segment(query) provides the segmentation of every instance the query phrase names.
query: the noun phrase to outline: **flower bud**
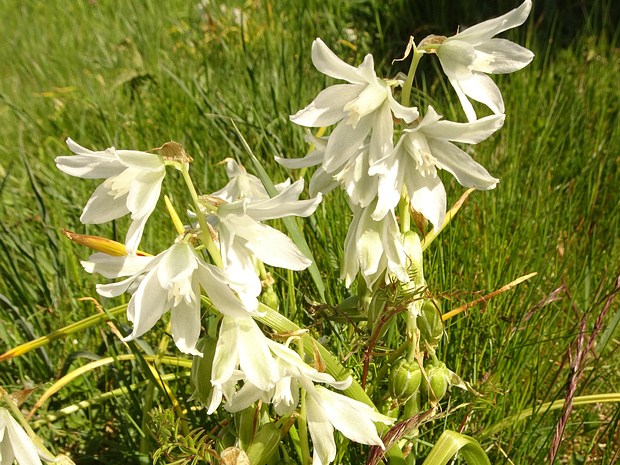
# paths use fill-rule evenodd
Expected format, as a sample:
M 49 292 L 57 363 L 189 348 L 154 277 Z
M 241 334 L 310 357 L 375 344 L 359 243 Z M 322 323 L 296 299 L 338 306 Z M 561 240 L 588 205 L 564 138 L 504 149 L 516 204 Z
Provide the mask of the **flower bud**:
M 422 378 L 421 370 L 416 362 L 409 363 L 404 359 L 399 359 L 391 368 L 390 375 L 388 381 L 388 388 L 390 396 L 399 404 L 404 404 L 413 395 L 417 392 L 420 386 Z
M 279 308 L 279 302 L 280 304 L 279 298 L 277 294 L 273 288 L 273 286 L 269 286 L 265 288 L 261 294 L 260 299 L 262 303 L 271 308 L 277 311 Z
M 435 404 L 441 400 L 445 395 L 450 384 L 450 373 L 444 362 L 439 362 L 439 364 L 425 367 L 425 370 L 428 377 L 428 382 L 425 380 L 422 384 L 422 390 L 429 403 Z
M 282 436 L 281 430 L 273 423 L 269 422 L 262 426 L 256 434 L 251 444 L 247 450 L 247 454 L 251 465 L 265 465 L 271 458 L 278 449 Z
M 203 356 L 193 356 L 190 380 L 191 386 L 195 389 L 191 397 L 203 403 L 208 403 L 213 386 L 211 383 L 211 376 L 214 356 L 217 344 L 217 338 L 206 336 L 198 340 L 196 346 L 197 350 L 202 352 Z
M 443 334 L 443 329 L 444 329 L 440 311 L 438 309 L 439 305 L 435 302 L 431 300 L 425 300 L 422 305 L 421 313 L 417 319 L 417 324 L 420 331 L 421 340 L 425 342 L 432 347 L 436 347 L 441 339 Z

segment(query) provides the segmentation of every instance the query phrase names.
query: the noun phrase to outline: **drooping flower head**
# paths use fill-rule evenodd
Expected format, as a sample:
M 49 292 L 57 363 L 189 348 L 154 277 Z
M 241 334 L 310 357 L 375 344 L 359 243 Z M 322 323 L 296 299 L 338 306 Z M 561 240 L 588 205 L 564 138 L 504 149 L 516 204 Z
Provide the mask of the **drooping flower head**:
M 531 0 L 526 0 L 521 6 L 497 18 L 485 21 L 444 40 L 436 50 L 442 67 L 457 94 L 469 121 L 475 121 L 477 117 L 474 109 L 468 98 L 478 101 L 486 105 L 496 114 L 504 113 L 504 102 L 498 87 L 487 74 L 501 74 L 510 73 L 521 69 L 531 62 L 534 56 L 530 50 L 505 39 L 492 38 L 497 34 L 523 24 L 529 15 L 532 5 Z
M 374 60 L 371 54 L 366 56 L 362 64 L 356 68 L 340 60 L 325 44 L 321 39 L 316 39 L 312 46 L 312 59 L 316 68 L 323 73 L 334 78 L 348 81 L 350 84 L 339 84 L 331 86 L 320 92 L 314 101 L 291 117 L 292 122 L 307 127 L 321 127 L 339 123 L 330 136 L 323 155 L 323 169 L 330 174 L 341 167 L 352 158 L 370 133 L 369 151 L 370 161 L 373 162 L 383 157 L 393 146 L 393 115 L 409 123 L 418 117 L 417 109 L 404 107 L 397 102 L 392 95 L 392 90 L 388 82 L 378 78 L 374 69 Z
M 251 314 L 257 314 L 257 307 L 249 308 L 242 303 L 228 286 L 229 282 L 223 270 L 207 263 L 196 253 L 191 245 L 179 242 L 155 257 L 130 256 L 114 257 L 100 253 L 94 254 L 82 263 L 86 271 L 93 273 L 97 272 L 108 278 L 130 276 L 124 280 L 113 284 L 97 285 L 97 290 L 100 295 L 107 297 L 115 297 L 129 290 L 133 293 L 127 308 L 128 319 L 134 323 L 133 332 L 124 340 L 129 340 L 140 336 L 152 328 L 155 324 L 167 311 L 171 310 L 171 332 L 176 345 L 183 353 L 200 354 L 195 348 L 200 332 L 201 325 L 200 320 L 201 286 L 217 309 L 222 313 L 234 317 L 247 317 Z
M 98 179 L 105 178 L 104 182 L 97 187 L 84 208 L 80 221 L 87 224 L 99 224 L 119 218 L 127 214 L 131 214 L 132 222 L 126 235 L 125 244 L 128 254 L 134 254 L 140 242 L 146 222 L 154 210 L 160 195 L 161 186 L 165 175 L 165 164 L 161 155 L 143 152 L 127 150 L 116 150 L 113 146 L 103 151 L 90 151 L 67 138 L 67 145 L 77 155 L 69 156 L 61 156 L 56 158 L 57 167 L 64 172 L 73 176 L 89 179 Z
M 393 151 L 370 167 L 369 174 L 379 175 L 378 202 L 371 218 L 378 220 L 382 218 L 398 205 L 404 187 L 406 187 L 412 207 L 426 217 L 434 225 L 436 232 L 442 227 L 446 211 L 446 194 L 442 182 L 437 173 L 437 169 L 444 169 L 454 175 L 461 185 L 482 190 L 493 189 L 499 181 L 490 175 L 487 170 L 475 161 L 466 153 L 451 142 L 477 143 L 487 138 L 501 127 L 506 115 L 492 115 L 470 123 L 458 123 L 441 120 L 442 116 L 429 106 L 426 114 L 420 123 L 413 127 L 405 129 Z

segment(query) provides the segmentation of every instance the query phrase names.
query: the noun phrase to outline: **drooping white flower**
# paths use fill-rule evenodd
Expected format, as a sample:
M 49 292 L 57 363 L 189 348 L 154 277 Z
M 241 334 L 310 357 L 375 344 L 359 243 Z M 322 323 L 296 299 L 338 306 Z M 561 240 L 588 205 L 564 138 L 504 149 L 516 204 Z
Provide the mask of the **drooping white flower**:
M 115 283 L 97 286 L 98 294 L 107 297 L 115 297 L 130 289 L 133 294 L 127 308 L 128 319 L 134 323 L 133 332 L 124 340 L 130 340 L 140 336 L 152 328 L 162 315 L 171 310 L 171 332 L 176 345 L 183 353 L 200 354 L 195 348 L 201 329 L 200 317 L 201 285 L 213 304 L 221 313 L 234 317 L 246 317 L 252 314 L 258 315 L 257 308 L 246 307 L 228 286 L 228 280 L 223 270 L 207 263 L 195 252 L 192 246 L 179 242 L 155 257 L 130 256 L 114 257 L 100 253 L 96 253 L 82 263 L 86 271 L 99 273 L 108 278 L 130 276 L 125 280 Z
M 41 465 L 41 459 L 47 462 L 56 462 L 55 458 L 50 456 L 39 448 L 30 438 L 20 425 L 11 415 L 7 409 L 0 407 L 0 464 L 5 465 L 12 465 L 15 459 L 19 465 Z
M 504 103 L 498 87 L 486 73 L 495 74 L 503 74 L 513 72 L 523 68 L 532 61 L 534 55 L 531 51 L 508 40 L 493 38 L 497 34 L 523 24 L 527 18 L 532 6 L 531 0 L 526 0 L 521 6 L 497 18 L 480 23 L 444 40 L 436 50 L 442 67 L 458 96 L 469 121 L 475 121 L 477 117 L 474 109 L 467 97 L 487 105 L 495 114 L 504 113 Z
M 402 282 L 408 282 L 409 278 L 406 269 L 408 265 L 400 232 L 393 209 L 389 210 L 379 221 L 372 219 L 372 213 L 376 206 L 376 200 L 366 208 L 354 207 L 354 215 L 345 238 L 343 264 L 341 278 L 345 279 L 345 283 L 348 288 L 360 271 L 370 289 L 386 270 L 392 273 Z
M 125 243 L 128 254 L 134 254 L 138 247 L 147 220 L 155 208 L 160 195 L 161 185 L 165 175 L 165 166 L 163 158 L 159 155 L 145 152 L 126 150 L 116 150 L 113 146 L 103 151 L 90 151 L 67 138 L 67 145 L 77 155 L 69 156 L 60 156 L 55 159 L 58 168 L 69 175 L 89 179 L 105 178 L 104 182 L 98 186 L 87 203 L 80 218 L 82 223 L 99 224 L 119 218 L 130 213 L 132 221 L 126 236 Z
M 333 85 L 320 92 L 314 101 L 291 117 L 294 123 L 308 127 L 321 127 L 339 123 L 330 136 L 323 155 L 323 169 L 330 174 L 346 163 L 354 156 L 370 132 L 369 153 L 370 161 L 373 162 L 381 158 L 392 148 L 393 115 L 409 123 L 418 117 L 417 109 L 404 107 L 393 98 L 390 84 L 378 78 L 374 69 L 374 60 L 371 54 L 366 56 L 362 64 L 356 68 L 340 60 L 325 44 L 321 39 L 316 39 L 312 45 L 312 61 L 319 71 L 334 78 L 344 80 L 350 83 Z
M 301 252 L 290 238 L 281 232 L 259 222 L 292 215 L 306 217 L 313 213 L 322 199 L 321 195 L 309 200 L 297 200 L 303 188 L 303 178 L 283 189 L 276 197 L 264 199 L 246 199 L 219 206 L 217 215 L 219 238 L 223 263 L 228 276 L 232 279 L 231 286 L 240 296 L 242 300 L 255 298 L 260 294 L 261 286 L 254 264 L 254 257 L 269 265 L 294 270 L 302 270 L 311 265 L 312 261 Z
M 421 213 L 439 230 L 443 224 L 446 211 L 446 196 L 444 187 L 437 173 L 437 168 L 446 170 L 453 174 L 461 185 L 482 190 L 489 190 L 494 188 L 499 180 L 491 176 L 486 169 L 476 162 L 468 154 L 448 141 L 461 142 L 475 144 L 487 138 L 501 127 L 506 115 L 492 115 L 470 123 L 457 123 L 449 121 L 441 121 L 441 118 L 430 105 L 426 115 L 418 125 L 404 130 L 394 150 L 384 158 L 371 166 L 368 173 L 379 175 L 379 182 L 377 206 L 371 217 L 376 220 L 381 219 L 398 204 L 405 185 L 413 208 Z
M 291 414 L 298 406 L 300 385 L 305 389 L 306 415 L 314 449 L 313 454 L 313 464 L 327 465 L 335 459 L 336 447 L 333 435 L 334 428 L 350 439 L 359 443 L 384 447 L 383 443 L 377 433 L 375 423 L 391 424 L 396 420 L 380 414 L 368 405 L 331 391 L 321 386 L 315 386 L 315 383 L 324 383 L 340 390 L 348 388 L 353 380 L 336 381 L 331 375 L 319 372 L 302 361 L 299 355 L 284 345 L 269 340 L 269 346 L 275 357 L 280 375 L 280 379 L 272 389 L 262 390 L 246 380 L 242 388 L 227 401 L 226 409 L 232 412 L 243 410 L 259 399 L 265 402 L 273 402 L 275 411 L 280 415 Z

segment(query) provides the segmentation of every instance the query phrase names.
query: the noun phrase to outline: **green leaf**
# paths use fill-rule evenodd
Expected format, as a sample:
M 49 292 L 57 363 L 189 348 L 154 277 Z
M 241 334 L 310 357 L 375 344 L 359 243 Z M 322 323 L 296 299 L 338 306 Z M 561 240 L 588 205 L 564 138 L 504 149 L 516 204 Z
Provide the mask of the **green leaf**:
M 490 462 L 485 452 L 477 441 L 470 437 L 447 429 L 441 436 L 423 463 L 423 465 L 445 465 L 459 452 L 469 465 L 490 465 Z

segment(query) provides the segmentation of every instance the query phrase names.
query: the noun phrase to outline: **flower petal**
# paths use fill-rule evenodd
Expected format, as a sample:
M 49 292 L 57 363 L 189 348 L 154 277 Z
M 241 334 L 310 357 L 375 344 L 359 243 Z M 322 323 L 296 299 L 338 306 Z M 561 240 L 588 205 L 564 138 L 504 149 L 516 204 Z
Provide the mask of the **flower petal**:
M 364 84 L 368 82 L 360 76 L 358 69 L 344 62 L 333 52 L 326 45 L 319 37 L 312 42 L 312 60 L 315 67 L 322 73 L 337 79 L 340 79 L 354 83 Z M 366 59 L 372 60 L 372 56 L 367 55 Z
M 306 394 L 306 411 L 308 427 L 311 437 L 313 445 L 313 465 L 329 465 L 335 458 L 337 451 L 333 435 L 333 427 L 325 411 L 313 396 Z
M 465 187 L 473 187 L 479 190 L 489 190 L 495 188 L 499 180 L 491 176 L 486 169 L 475 161 L 466 153 L 454 145 L 446 141 L 442 140 L 429 138 L 428 141 L 430 147 L 438 161 L 438 166 L 454 175 L 458 182 Z
M 458 123 L 450 121 L 438 121 L 419 130 L 428 137 L 473 144 L 478 143 L 486 139 L 495 132 L 502 127 L 505 119 L 505 114 L 486 116 L 470 123 Z
M 133 315 L 132 319 L 134 324 L 133 329 L 131 334 L 123 339 L 123 341 L 131 340 L 142 335 L 152 328 L 166 311 L 170 308 L 170 304 L 168 300 L 168 292 L 160 286 L 157 276 L 156 270 L 152 270 L 146 276 L 129 302 L 127 311 L 129 315 Z
M 492 39 L 477 46 L 476 49 L 482 52 L 493 56 L 493 60 L 487 65 L 491 73 L 498 74 L 510 73 L 521 69 L 529 64 L 534 59 L 534 53 L 528 49 L 505 39 Z
M 318 127 L 329 126 L 339 121 L 345 117 L 347 113 L 344 109 L 345 105 L 358 97 L 364 86 L 353 84 L 337 84 L 329 87 L 321 91 L 311 103 L 294 115 L 290 115 L 290 120 L 296 124 L 307 127 Z
M 486 105 L 496 114 L 504 113 L 505 109 L 503 99 L 500 90 L 491 78 L 485 74 L 478 73 L 476 72 L 471 78 L 459 82 L 462 91 L 469 97 Z
M 463 40 L 475 45 L 479 44 L 488 40 L 500 33 L 509 29 L 519 26 L 525 22 L 530 12 L 532 5 L 531 0 L 527 0 L 517 8 L 497 18 L 491 19 L 470 27 L 450 38 L 445 40 L 448 41 L 452 39 Z
M 122 217 L 130 212 L 126 204 L 126 196 L 115 197 L 114 193 L 106 181 L 97 187 L 91 196 L 85 207 L 79 221 L 85 224 L 100 224 Z

